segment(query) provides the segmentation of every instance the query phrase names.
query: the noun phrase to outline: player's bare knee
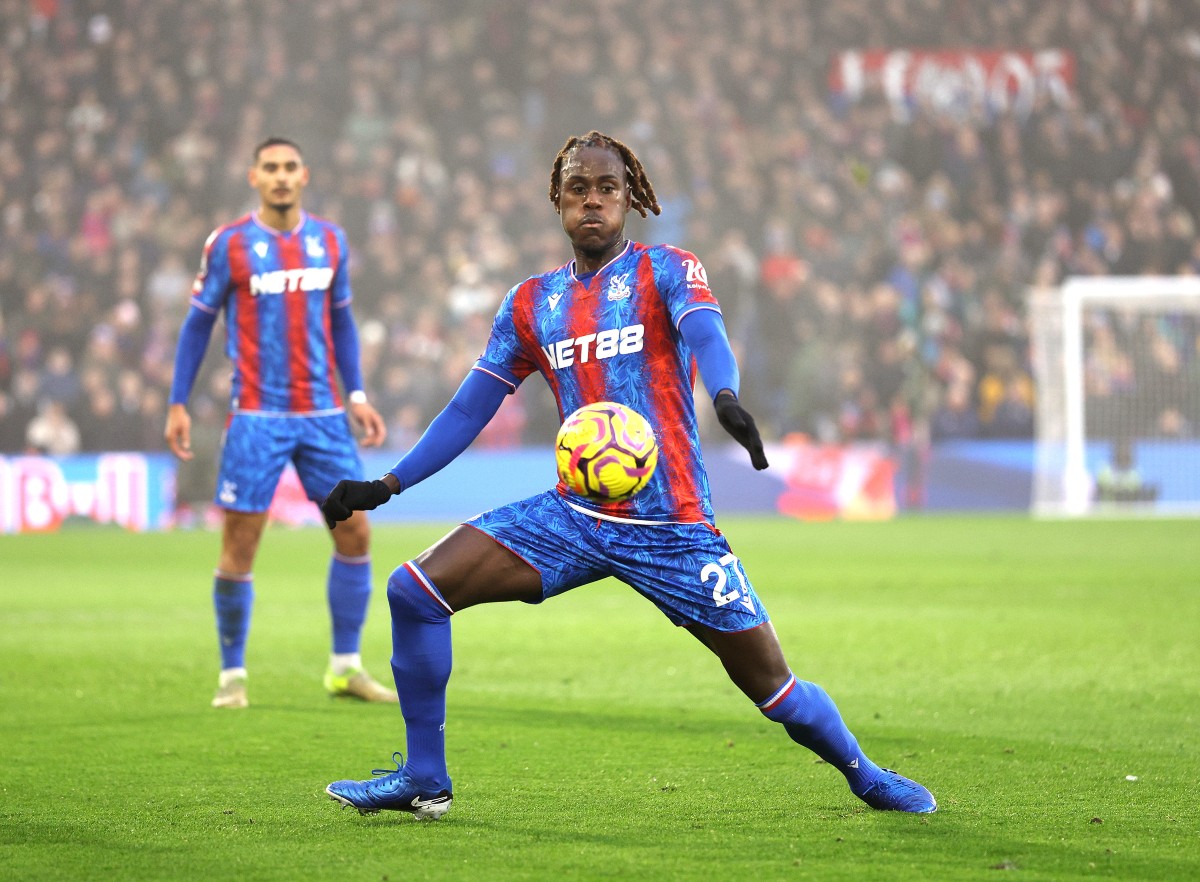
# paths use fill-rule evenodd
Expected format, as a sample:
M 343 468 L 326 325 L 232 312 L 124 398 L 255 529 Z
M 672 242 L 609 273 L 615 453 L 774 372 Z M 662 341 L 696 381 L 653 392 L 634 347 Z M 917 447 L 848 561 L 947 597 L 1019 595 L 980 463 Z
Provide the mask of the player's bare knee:
M 254 554 L 236 554 L 224 549 L 218 560 L 217 568 L 218 572 L 230 576 L 244 576 L 253 572 Z
M 253 561 L 267 520 L 267 512 L 238 512 L 230 510 L 225 513 L 222 538 L 222 556 L 226 555 L 248 563 Z
M 230 531 L 225 534 L 221 550 L 219 568 L 225 571 L 237 573 L 247 573 L 252 570 L 259 543 L 260 534 L 249 531 Z
M 355 512 L 352 517 L 335 525 L 331 533 L 337 553 L 347 557 L 360 557 L 366 555 L 369 551 L 370 539 L 370 530 L 368 518 L 361 512 Z

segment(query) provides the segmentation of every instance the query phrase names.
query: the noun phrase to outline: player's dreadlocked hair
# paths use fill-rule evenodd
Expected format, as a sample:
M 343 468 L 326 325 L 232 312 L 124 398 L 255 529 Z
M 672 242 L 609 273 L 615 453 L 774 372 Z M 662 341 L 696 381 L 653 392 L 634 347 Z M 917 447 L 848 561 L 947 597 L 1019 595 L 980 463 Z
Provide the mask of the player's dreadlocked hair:
M 643 218 L 647 217 L 647 210 L 658 216 L 662 212 L 652 186 L 640 161 L 629 147 L 620 141 L 593 129 L 583 137 L 573 136 L 568 139 L 556 157 L 550 178 L 549 197 L 553 205 L 558 208 L 561 196 L 560 181 L 562 166 L 567 156 L 577 148 L 587 146 L 606 147 L 615 150 L 621 157 L 624 164 L 632 198 L 631 205 Z

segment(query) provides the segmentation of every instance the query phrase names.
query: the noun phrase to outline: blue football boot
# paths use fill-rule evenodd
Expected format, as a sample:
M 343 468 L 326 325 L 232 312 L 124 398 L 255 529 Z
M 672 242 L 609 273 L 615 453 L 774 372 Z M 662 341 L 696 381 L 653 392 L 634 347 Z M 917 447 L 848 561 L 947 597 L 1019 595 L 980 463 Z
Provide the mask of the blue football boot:
M 448 789 L 428 792 L 415 783 L 403 769 L 403 755 L 396 751 L 392 757 L 397 766 L 395 770 L 375 769 L 372 774 L 377 777 L 363 781 L 349 780 L 334 781 L 326 789 L 326 793 L 344 806 L 354 807 L 362 814 L 374 814 L 384 809 L 411 813 L 419 820 L 435 820 L 441 818 L 450 808 L 452 801 L 452 792 Z
M 914 813 L 931 813 L 937 810 L 937 801 L 930 791 L 922 785 L 887 768 L 881 769 L 881 773 L 863 792 L 856 795 L 874 809 L 890 810 Z

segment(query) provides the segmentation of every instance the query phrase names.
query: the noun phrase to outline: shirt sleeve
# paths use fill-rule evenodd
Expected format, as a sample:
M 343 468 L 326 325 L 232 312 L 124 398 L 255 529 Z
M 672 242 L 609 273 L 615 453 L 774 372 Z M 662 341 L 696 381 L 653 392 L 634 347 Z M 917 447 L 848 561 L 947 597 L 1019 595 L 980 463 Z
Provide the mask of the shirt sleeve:
M 508 379 L 515 381 L 517 385 L 538 368 L 528 350 L 521 327 L 528 328 L 528 297 L 522 297 L 521 292 L 525 285 L 532 284 L 528 281 L 510 289 L 497 311 L 481 361 L 504 371 Z
M 496 413 L 507 394 L 514 388 L 495 373 L 481 370 L 478 365 L 467 376 L 451 400 L 412 447 L 389 472 L 398 479 L 402 491 L 422 481 L 444 468 L 466 449 Z
M 351 392 L 363 389 L 363 380 L 361 370 L 360 343 L 357 329 L 348 300 L 341 306 L 335 306 L 331 311 L 330 322 L 335 361 L 347 392 Z
M 190 305 L 215 316 L 224 306 L 230 285 L 229 247 L 232 236 L 221 228 L 211 233 L 205 244 L 198 273 L 193 283 Z
M 337 259 L 332 280 L 330 292 L 330 303 L 335 310 L 349 305 L 352 299 L 352 291 L 350 281 L 350 262 L 348 241 L 343 230 L 335 227 L 333 233 L 335 243 L 337 250 Z
M 186 404 L 205 354 L 212 330 L 216 321 L 216 315 L 193 304 L 186 316 L 180 330 L 174 365 L 174 369 L 169 404 Z
M 696 255 L 682 249 L 664 245 L 656 248 L 652 257 L 656 284 L 667 306 L 673 322 L 678 328 L 685 315 L 698 310 L 710 310 L 720 314 L 720 307 L 709 286 L 705 269 Z
M 680 333 L 695 358 L 699 372 L 710 397 L 715 398 L 718 393 L 728 388 L 736 396 L 739 391 L 740 376 L 738 366 L 728 339 L 721 315 L 710 309 L 697 309 L 686 314 L 679 324 Z

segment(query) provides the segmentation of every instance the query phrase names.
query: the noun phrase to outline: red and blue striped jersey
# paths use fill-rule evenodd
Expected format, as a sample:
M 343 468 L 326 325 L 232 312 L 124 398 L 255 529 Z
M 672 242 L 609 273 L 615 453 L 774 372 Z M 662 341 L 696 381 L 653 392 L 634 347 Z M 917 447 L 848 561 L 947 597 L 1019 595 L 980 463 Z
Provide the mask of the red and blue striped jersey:
M 634 408 L 652 423 L 659 445 L 659 463 L 648 486 L 628 500 L 602 504 L 570 493 L 561 481 L 557 488 L 573 504 L 611 518 L 660 522 L 713 522 L 708 481 L 702 459 L 693 396 L 696 364 L 677 327 L 684 316 L 695 309 L 720 309 L 709 288 L 703 266 L 693 254 L 671 246 L 631 243 L 615 258 L 584 282 L 576 278 L 574 262 L 523 282 L 509 291 L 495 318 L 487 346 L 475 369 L 492 372 L 514 388 L 535 370 L 543 374 L 556 399 L 561 420 L 585 403 L 610 400 Z
M 214 231 L 205 244 L 201 266 L 192 288 L 191 305 L 210 314 L 226 313 L 226 353 L 233 366 L 232 411 L 237 412 L 286 413 L 319 413 L 341 409 L 342 402 L 336 381 L 331 310 L 350 306 L 351 294 L 348 273 L 348 248 L 345 233 L 335 224 L 302 212 L 299 224 L 284 233 L 264 225 L 252 213 Z

